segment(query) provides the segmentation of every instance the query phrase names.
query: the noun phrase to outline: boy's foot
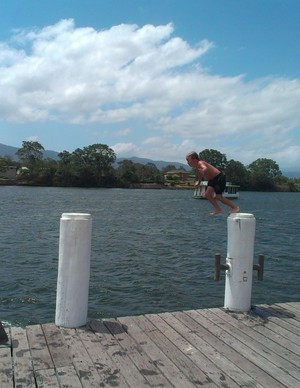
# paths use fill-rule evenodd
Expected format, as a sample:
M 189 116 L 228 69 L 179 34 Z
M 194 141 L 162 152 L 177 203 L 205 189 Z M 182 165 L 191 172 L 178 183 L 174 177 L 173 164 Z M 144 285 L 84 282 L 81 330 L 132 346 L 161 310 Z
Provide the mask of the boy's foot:
M 238 206 L 234 208 L 228 213 L 231 214 L 236 213 L 240 211 L 240 209 Z
M 210 213 L 210 215 L 214 216 L 218 214 L 221 214 L 222 212 L 222 210 L 215 210 L 215 211 Z

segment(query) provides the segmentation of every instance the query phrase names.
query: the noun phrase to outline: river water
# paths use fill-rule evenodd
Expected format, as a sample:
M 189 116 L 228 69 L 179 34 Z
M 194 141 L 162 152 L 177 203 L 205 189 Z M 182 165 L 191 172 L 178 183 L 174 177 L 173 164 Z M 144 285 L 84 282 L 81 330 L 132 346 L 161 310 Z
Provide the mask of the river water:
M 0 320 L 7 325 L 20 325 L 54 322 L 58 260 L 59 224 L 62 213 L 74 212 L 91 213 L 93 221 L 89 305 L 88 318 L 112 317 L 169 311 L 223 306 L 225 279 L 223 272 L 219 282 L 214 281 L 214 258 L 216 253 L 221 253 L 224 264 L 227 252 L 227 214 L 210 217 L 211 206 L 208 201 L 193 199 L 191 190 L 154 190 L 6 187 L 0 187 L 1 212 L 0 243 L 1 280 L 0 285 Z M 300 269 L 300 193 L 271 193 L 241 192 L 237 201 L 243 213 L 251 213 L 256 217 L 255 263 L 260 252 L 265 255 L 264 281 L 258 282 L 254 273 L 252 297 L 252 304 L 300 301 L 299 273 Z

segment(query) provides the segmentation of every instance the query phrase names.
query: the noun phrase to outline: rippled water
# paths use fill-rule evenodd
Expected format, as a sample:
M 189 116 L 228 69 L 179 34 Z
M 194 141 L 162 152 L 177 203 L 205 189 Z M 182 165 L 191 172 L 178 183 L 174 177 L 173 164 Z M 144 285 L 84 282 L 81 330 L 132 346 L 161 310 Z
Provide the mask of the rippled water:
M 58 257 L 59 225 L 61 214 L 67 212 L 86 212 L 92 214 L 93 224 L 90 289 L 89 298 L 89 318 L 110 317 L 186 309 L 222 306 L 224 301 L 224 273 L 219 282 L 214 282 L 214 254 L 220 252 L 224 263 L 227 251 L 227 215 L 210 217 L 211 206 L 208 201 L 192 199 L 192 191 L 184 190 L 73 189 L 63 188 L 0 187 L 1 211 L 0 241 L 1 263 L 0 308 L 0 320 L 15 325 L 21 325 L 45 322 L 54 322 Z M 254 276 L 252 303 L 270 303 L 300 300 L 299 270 L 300 234 L 300 193 L 260 193 L 242 192 L 238 203 L 242 211 L 254 214 L 256 221 L 255 262 L 259 253 L 265 254 L 265 265 L 264 282 L 258 282 Z

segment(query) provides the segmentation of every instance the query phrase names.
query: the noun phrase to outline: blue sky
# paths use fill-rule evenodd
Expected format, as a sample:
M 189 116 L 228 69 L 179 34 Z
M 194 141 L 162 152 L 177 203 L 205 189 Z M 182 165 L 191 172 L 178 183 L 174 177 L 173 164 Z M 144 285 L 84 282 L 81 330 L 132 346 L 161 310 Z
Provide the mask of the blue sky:
M 259 158 L 269 158 L 275 160 L 282 170 L 300 170 L 300 52 L 299 48 L 300 26 L 300 1 L 296 0 L 84 0 L 2 0 L 0 6 L 0 143 L 20 147 L 24 140 L 39 141 L 47 150 L 70 151 L 97 143 L 106 144 L 115 150 L 118 157 L 138 156 L 158 160 L 185 162 L 185 154 L 192 150 L 215 149 L 246 165 Z

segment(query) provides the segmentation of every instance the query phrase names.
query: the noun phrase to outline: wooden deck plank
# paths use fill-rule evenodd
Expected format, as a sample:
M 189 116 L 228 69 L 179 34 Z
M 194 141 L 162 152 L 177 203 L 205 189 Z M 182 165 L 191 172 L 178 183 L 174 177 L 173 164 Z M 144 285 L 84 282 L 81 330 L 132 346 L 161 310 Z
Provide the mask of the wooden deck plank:
M 290 339 L 285 338 L 282 334 L 286 334 L 278 326 L 277 328 L 273 325 L 264 317 L 259 321 L 259 315 L 256 321 L 254 316 L 253 319 L 243 319 L 242 322 L 256 332 L 262 334 L 266 338 L 268 338 L 276 344 L 280 345 L 284 348 L 294 353 L 295 355 L 300 356 L 300 346 L 298 340 L 294 341 Z
M 230 324 L 238 329 L 250 337 L 255 341 L 259 342 L 264 348 L 265 346 L 265 351 L 268 351 L 281 357 L 288 361 L 291 364 L 297 367 L 300 365 L 300 360 L 299 356 L 295 354 L 288 349 L 278 344 L 273 342 L 271 339 L 266 337 L 262 334 L 258 332 L 253 330 L 251 325 L 246 325 L 242 318 L 240 318 L 239 314 L 229 314 L 224 311 L 220 309 L 212 309 L 213 313 L 218 315 L 225 320 L 229 320 Z M 252 325 L 260 325 L 258 316 L 255 321 L 252 321 Z M 247 320 L 248 319 L 252 320 L 252 317 L 247 316 Z
M 177 313 L 165 313 L 160 315 L 168 322 L 173 322 L 174 326 L 178 332 L 191 342 L 211 360 L 217 367 L 221 369 L 239 386 L 255 386 L 260 387 L 252 377 L 243 372 L 243 370 L 239 367 L 239 363 L 236 364 L 230 359 L 235 357 L 235 353 L 230 349 L 226 349 L 225 344 L 221 343 L 221 341 L 215 341 L 219 344 L 214 343 L 213 338 L 207 330 L 199 325 L 184 313 L 179 312 Z M 207 341 L 209 337 L 210 341 Z
M 68 366 L 72 366 L 72 360 L 68 349 L 63 340 L 62 334 L 59 328 L 53 324 L 43 324 L 42 327 L 46 340 L 55 368 L 58 368 Z
M 103 381 L 100 376 L 95 365 L 94 364 L 83 344 L 81 339 L 75 329 L 61 329 L 63 337 L 65 342 L 69 348 L 72 358 L 74 366 L 84 388 L 100 388 Z
M 118 341 L 108 328 L 108 325 L 115 327 L 114 331 L 116 334 L 120 333 L 120 325 L 116 323 L 115 319 L 108 320 L 102 321 L 94 322 L 93 329 L 101 344 L 105 350 L 108 355 L 117 367 L 126 382 L 129 387 L 135 387 L 149 386 L 147 379 L 141 374 L 135 364 L 133 364 L 128 354 L 128 351 L 123 349 L 120 345 Z
M 262 305 L 259 306 L 271 315 L 269 315 L 268 319 L 272 321 L 277 325 L 280 326 L 293 333 L 299 337 L 300 335 L 300 326 L 299 321 L 293 318 L 294 315 L 290 313 L 288 315 L 284 313 L 277 308 L 274 308 L 274 306 Z
M 195 317 L 203 325 L 205 325 L 212 334 L 216 336 L 220 335 L 223 341 L 231 347 L 237 352 L 237 357 L 240 358 L 239 366 L 243 369 L 260 383 L 265 386 L 279 387 L 283 385 L 291 388 L 297 386 L 298 380 L 291 376 L 283 367 L 284 360 L 278 356 L 276 362 L 272 352 L 265 349 L 265 352 L 259 350 L 264 348 L 260 348 L 259 344 L 248 340 L 239 331 L 228 323 L 228 321 L 218 321 L 215 315 L 208 310 L 202 310 L 204 311 L 191 312 L 190 314 Z
M 44 333 L 42 329 L 41 325 L 32 325 L 26 327 L 26 331 L 31 353 L 32 360 L 34 369 L 36 371 L 40 369 L 53 369 L 54 365 L 49 351 Z
M 140 373 L 135 365 L 131 361 L 128 355 L 128 351 L 123 349 L 122 348 L 115 337 L 110 333 L 104 325 L 105 329 L 100 332 L 98 330 L 96 334 L 99 338 L 100 342 L 106 351 L 109 356 L 113 361 L 126 381 L 127 385 L 130 387 L 138 387 L 149 386 L 149 385 L 145 377 Z
M 176 341 L 171 341 L 166 335 L 166 331 L 172 331 L 173 329 L 162 319 L 157 315 L 147 315 L 144 317 L 139 317 L 139 325 L 144 332 L 151 333 L 151 338 L 155 343 L 188 379 L 196 386 L 216 387 L 217 386 L 210 377 L 206 374 L 193 362 L 192 358 L 189 358 L 187 354 L 195 353 L 196 349 L 189 343 L 185 341 L 183 346 L 177 347 Z M 176 337 L 178 338 L 178 333 Z
M 212 345 L 216 347 L 216 349 L 220 348 L 222 341 L 224 344 L 222 350 L 226 357 L 230 358 L 232 362 L 236 363 L 242 371 L 250 376 L 260 384 L 264 386 L 281 387 L 280 383 L 274 379 L 265 371 L 261 369 L 260 362 L 264 362 L 265 360 L 261 355 L 252 349 L 247 341 L 242 341 L 241 338 L 237 341 L 233 327 L 226 322 L 224 322 L 218 324 L 212 315 L 209 315 L 207 310 L 201 311 L 193 311 L 187 312 L 187 314 L 197 322 L 208 330 L 210 334 L 207 338 Z
M 79 376 L 76 373 L 76 371 L 73 365 L 69 366 L 66 366 L 57 368 L 56 371 L 58 379 L 59 385 L 62 388 L 68 387 L 73 388 L 83 388 L 82 384 L 81 384 Z
M 138 387 L 149 386 L 149 384 L 145 377 L 140 373 L 137 368 L 132 362 L 128 355 L 128 351 L 123 349 L 119 344 L 117 340 L 109 331 L 102 321 L 98 321 L 99 327 L 96 333 L 101 343 L 109 356 L 114 362 L 117 366 L 121 373 L 125 379 L 129 387 Z
M 192 311 L 188 311 L 184 313 L 176 313 L 176 317 L 182 321 L 191 330 L 201 333 L 202 338 L 216 350 L 225 360 L 229 360 L 241 370 L 243 375 L 247 379 L 251 379 L 251 384 L 257 386 L 262 386 L 264 382 L 269 386 L 276 387 L 276 381 L 266 378 L 265 374 L 248 359 L 244 355 L 249 349 L 239 342 L 237 347 L 233 349 L 232 345 L 234 342 L 231 335 L 227 336 L 223 329 L 208 320 L 203 316 Z M 241 380 L 235 380 L 238 384 L 243 385 L 248 383 Z
M 17 388 L 19 386 L 23 388 L 34 388 L 36 387 L 35 383 L 33 367 L 30 352 L 29 346 L 26 334 L 26 329 L 18 327 L 11 328 L 12 344 L 13 360 L 14 382 Z
M 189 342 L 176 331 L 175 329 L 162 319 L 160 315 L 147 315 L 147 318 L 161 330 L 168 341 L 173 344 L 187 357 L 192 361 L 197 369 L 195 370 L 192 365 L 189 364 L 187 369 L 192 379 L 198 379 L 202 381 L 204 375 L 208 377 L 208 382 L 210 381 L 218 386 L 223 387 L 225 379 L 228 386 L 233 387 L 239 387 L 236 383 L 224 374 L 222 370 L 217 368 L 215 364 L 194 346 L 192 342 Z M 174 354 L 175 362 L 177 362 L 178 355 L 175 351 Z M 161 346 L 164 347 L 164 342 L 160 339 Z M 185 366 L 183 363 L 181 367 Z M 200 370 L 200 376 L 198 370 Z M 171 348 L 173 353 L 172 346 Z
M 298 380 L 300 374 L 299 367 L 293 364 L 287 359 L 283 357 L 284 349 L 281 347 L 274 349 L 272 342 L 265 341 L 265 339 L 257 336 L 247 326 L 243 326 L 240 322 L 237 324 L 231 313 L 225 313 L 220 309 L 211 309 L 213 310 L 198 311 L 196 312 L 207 317 L 230 335 L 232 336 L 236 346 L 240 349 L 240 343 L 244 344 L 252 350 L 255 354 L 265 358 L 270 361 L 279 368 L 283 369 L 284 373 L 288 372 L 290 374 L 296 379 Z M 265 364 L 264 359 L 259 358 L 255 358 L 254 362 L 261 360 L 262 361 L 257 363 L 257 366 L 263 369 Z M 272 373 L 272 377 L 276 377 L 274 373 Z
M 0 366 L 1 364 L 0 373 L 0 387 L 7 388 L 11 388 L 13 385 L 13 362 L 11 354 L 11 332 L 10 328 L 4 328 L 8 338 L 7 342 L 0 343 Z
M 298 326 L 300 325 L 300 302 L 299 304 L 293 303 L 287 303 L 283 304 L 276 304 L 273 306 L 280 308 L 285 311 L 286 311 L 290 314 L 292 314 L 294 318 L 297 323 L 297 327 Z
M 254 314 L 256 313 L 260 314 L 258 310 L 262 310 L 266 313 L 266 317 L 265 322 L 266 320 L 268 329 L 276 333 L 280 336 L 287 339 L 287 340 L 292 342 L 293 343 L 297 343 L 298 341 L 298 336 L 291 331 L 280 325 L 275 324 L 271 318 L 270 311 L 266 310 L 261 305 L 259 309 L 254 309 Z M 299 349 L 297 350 L 300 350 L 300 346 Z
M 0 345 L 0 388 L 124 388 L 143 387 L 188 388 L 203 386 L 209 388 L 235 388 L 239 387 L 272 388 L 286 387 L 293 388 L 300 386 L 300 302 L 256 306 L 248 313 L 233 313 L 220 308 L 145 315 L 112 319 L 94 320 L 84 327 L 76 329 L 59 328 L 53 324 L 32 325 L 25 328 L 14 327 L 6 329 L 9 339 L 7 343 Z
M 284 305 L 288 307 L 288 308 L 292 308 L 297 310 L 297 312 L 296 312 L 299 319 L 300 319 L 300 303 L 298 302 L 291 302 L 282 304 L 279 305 Z
M 101 343 L 99 337 L 93 332 L 88 329 L 80 328 L 77 332 L 86 350 L 93 362 L 102 380 L 101 384 L 105 387 L 113 387 L 128 388 L 128 385 L 125 380 L 120 371 L 120 369 L 106 352 L 105 348 Z
M 4 346 L 0 348 L 0 366 L 1 364 L 0 371 L 0 387 L 3 388 L 11 388 L 13 385 L 13 377 L 12 364 L 11 351 L 10 347 L 6 346 L 5 348 Z
M 190 388 L 195 386 L 189 380 L 176 366 L 165 354 L 157 345 L 152 339 L 154 333 L 150 332 L 146 332 L 140 327 L 142 316 L 137 316 L 135 317 L 129 317 L 119 318 L 120 322 L 124 324 L 128 327 L 128 333 L 137 341 L 144 351 L 148 356 L 153 364 L 159 368 L 168 380 L 172 382 L 174 386 L 179 387 L 183 387 Z
M 160 330 L 156 332 L 157 342 L 158 345 L 162 350 L 167 349 L 172 360 L 185 375 L 196 385 L 203 385 L 209 387 L 213 387 L 218 386 L 222 379 L 222 373 L 218 374 L 210 368 L 209 362 L 191 343 L 187 341 L 176 332 L 176 330 L 168 324 L 158 315 L 151 314 L 146 316 L 153 326 Z
M 59 383 L 57 377 L 55 369 L 46 369 L 42 370 L 40 369 L 35 372 L 35 373 L 37 388 L 55 388 L 59 387 Z
M 120 321 L 116 321 L 116 325 L 111 325 L 112 321 L 108 321 L 104 320 L 103 322 L 108 329 L 115 337 L 124 351 L 127 351 L 128 355 L 132 361 L 136 366 L 140 373 L 144 376 L 151 386 L 174 387 L 166 378 L 162 373 L 160 369 L 152 361 L 147 355 L 144 351 L 141 345 L 137 342 L 134 339 L 128 332 L 128 328 L 123 325 Z M 115 329 L 119 327 L 124 329 L 120 330 Z

